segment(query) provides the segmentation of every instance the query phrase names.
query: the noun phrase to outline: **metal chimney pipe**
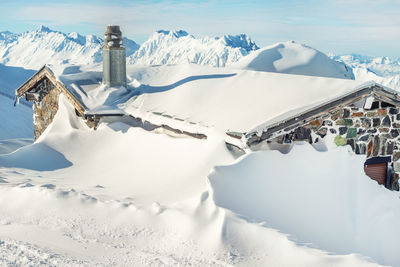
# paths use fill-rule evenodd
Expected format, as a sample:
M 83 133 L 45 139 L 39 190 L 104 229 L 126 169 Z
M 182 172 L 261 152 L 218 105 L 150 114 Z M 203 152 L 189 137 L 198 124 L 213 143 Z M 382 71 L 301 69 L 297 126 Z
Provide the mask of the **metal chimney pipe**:
M 105 34 L 105 43 L 103 47 L 103 83 L 110 86 L 122 86 L 126 87 L 126 56 L 125 47 L 122 46 L 122 34 L 119 26 L 114 25 L 112 26 L 107 26 Z

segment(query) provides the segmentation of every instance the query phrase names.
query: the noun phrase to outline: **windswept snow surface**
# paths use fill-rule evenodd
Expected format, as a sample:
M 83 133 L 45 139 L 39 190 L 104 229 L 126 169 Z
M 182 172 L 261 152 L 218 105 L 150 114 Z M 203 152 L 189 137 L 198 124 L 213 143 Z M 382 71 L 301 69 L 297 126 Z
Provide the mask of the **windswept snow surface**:
M 377 266 L 372 262 L 382 259 L 368 258 L 369 254 L 359 255 L 346 251 L 344 255 L 334 255 L 321 249 L 325 245 L 317 243 L 304 246 L 303 235 L 295 241 L 285 234 L 287 223 L 275 224 L 270 228 L 265 223 L 254 223 L 239 217 L 230 211 L 215 204 L 213 198 L 219 200 L 222 187 L 231 188 L 238 181 L 229 174 L 223 176 L 219 170 L 218 176 L 225 184 L 214 185 L 215 175 L 211 176 L 211 188 L 207 177 L 213 166 L 231 164 L 234 160 L 227 150 L 222 137 L 217 131 L 205 140 L 173 137 L 163 133 L 146 131 L 119 123 L 104 124 L 95 131 L 89 129 L 74 113 L 73 107 L 61 96 L 59 110 L 52 124 L 34 144 L 24 147 L 9 155 L 0 155 L 0 263 L 7 265 L 41 264 L 45 265 L 120 266 L 167 265 L 226 266 L 232 265 L 255 266 Z M 244 185 L 242 192 L 235 191 L 238 199 L 259 197 L 248 192 Z M 361 169 L 354 169 L 356 175 L 365 178 L 356 180 L 363 185 L 371 183 Z M 249 182 L 253 185 L 252 174 L 258 170 L 244 166 L 239 172 L 249 174 Z M 287 167 L 286 158 L 291 159 L 290 154 L 281 156 L 274 164 Z M 345 170 L 353 168 L 354 161 L 342 161 L 341 167 Z M 327 179 L 326 186 L 338 186 L 334 179 L 322 176 L 318 179 Z M 382 195 L 394 193 L 368 185 L 372 192 L 382 190 Z M 282 205 L 282 214 L 292 213 L 291 207 Z M 308 208 L 316 213 L 320 208 L 310 204 Z M 232 166 L 239 166 L 250 157 L 246 157 Z M 362 212 L 354 207 L 347 211 L 356 213 Z M 317 152 L 306 150 L 307 156 Z M 308 193 L 320 196 L 319 192 L 311 191 Z M 296 176 L 299 180 L 312 178 Z M 289 196 L 295 202 L 297 195 Z M 260 197 L 260 204 L 266 202 Z
M 11 67 L 0 64 L 0 140 L 20 138 L 32 138 L 33 134 L 32 111 L 31 104 L 23 101 L 23 99 L 19 105 L 14 106 L 15 96 L 15 89 L 33 75 L 35 71 L 25 69 L 18 67 Z M 5 149 L 0 143 L 0 152 Z
M 128 87 L 111 88 L 101 84 L 101 66 L 97 65 L 87 66 L 73 66 L 55 71 L 57 78 L 70 88 L 74 93 L 88 108 L 90 113 L 118 113 L 127 114 L 138 117 L 158 125 L 164 124 L 191 132 L 213 129 L 223 133 L 229 130 L 233 131 L 246 132 L 279 116 L 283 116 L 292 110 L 300 111 L 309 107 L 342 95 L 363 86 L 365 82 L 346 79 L 336 79 L 332 78 L 264 72 L 231 68 L 216 68 L 194 64 L 182 64 L 147 67 L 127 66 Z
M 234 67 L 260 71 L 271 72 L 306 75 L 326 77 L 348 79 L 355 79 L 352 70 L 342 63 L 331 59 L 328 56 L 317 50 L 305 45 L 290 41 L 291 42 L 278 43 L 258 50 L 241 59 L 238 63 L 231 65 Z
M 400 256 L 398 252 L 400 231 L 399 226 L 395 223 L 400 217 L 400 204 L 399 193 L 389 191 L 366 176 L 363 171 L 364 156 L 357 156 L 347 147 L 335 147 L 326 152 L 317 152 L 308 142 L 301 145 L 295 145 L 290 153 L 284 154 L 277 151 L 262 151 L 248 155 L 233 165 L 217 167 L 210 176 L 211 185 L 214 191 L 214 199 L 217 205 L 229 209 L 253 222 L 264 222 L 266 227 L 270 227 L 290 235 L 290 239 L 300 243 L 305 243 L 337 254 L 359 253 L 370 257 L 380 264 L 395 266 L 400 265 Z
M 277 118 L 282 119 L 292 115 L 293 110 L 299 112 L 350 92 L 366 85 L 366 82 L 343 79 L 264 72 L 231 68 L 215 68 L 193 64 L 182 64 L 180 65 L 167 65 L 148 67 L 129 66 L 127 69 L 128 87 L 111 88 L 101 84 L 101 66 L 75 66 L 65 69 L 60 69 L 56 71 L 58 79 L 68 86 L 74 93 L 89 109 L 88 113 L 119 113 L 132 115 L 158 125 L 164 124 L 191 132 L 203 132 L 213 128 L 222 133 L 228 131 L 247 132 L 261 125 L 274 123 Z
M 160 114 L 210 128 L 214 128 L 221 132 L 230 131 L 246 132 L 258 126 L 279 116 L 287 114 L 292 110 L 297 109 L 298 111 L 349 92 L 365 84 L 364 82 L 345 79 L 338 79 L 310 76 L 294 75 L 227 68 L 208 68 L 191 64 L 174 66 L 163 66 L 144 69 L 136 68 L 128 68 L 129 77 L 133 78 L 140 83 L 133 91 L 141 94 L 118 106 L 127 113 L 153 121 L 161 117 L 153 114 Z M 179 120 L 171 120 L 171 123 L 179 123 Z

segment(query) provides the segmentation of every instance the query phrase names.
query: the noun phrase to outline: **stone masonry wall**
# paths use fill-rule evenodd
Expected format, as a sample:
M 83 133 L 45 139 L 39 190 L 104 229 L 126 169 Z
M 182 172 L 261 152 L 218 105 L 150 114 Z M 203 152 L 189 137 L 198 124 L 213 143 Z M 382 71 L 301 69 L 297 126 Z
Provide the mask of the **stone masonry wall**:
M 34 117 L 34 137 L 36 141 L 39 137 L 45 130 L 52 121 L 58 109 L 58 101 L 60 92 L 56 87 L 51 87 L 44 91 L 45 93 L 41 95 L 39 101 L 35 101 L 33 107 L 34 113 L 33 111 Z
M 335 144 L 339 146 L 350 145 L 353 150 L 356 154 L 365 154 L 369 157 L 382 156 L 393 156 L 393 161 L 400 159 L 400 117 L 399 108 L 394 107 L 386 103 L 376 103 L 377 108 L 372 110 L 366 110 L 356 107 L 346 107 L 331 114 L 327 118 L 315 120 L 304 126 L 296 128 L 291 132 L 280 137 L 282 143 L 288 143 L 294 140 L 306 140 L 312 143 L 315 141 L 312 137 L 314 135 L 324 138 L 328 132 L 335 135 Z
M 400 118 L 399 109 L 380 101 L 377 108 L 373 110 L 365 110 L 361 108 L 353 107 L 347 107 L 331 114 L 330 118 L 322 120 L 317 120 L 310 123 L 307 128 L 311 129 L 314 133 L 322 137 L 326 135 L 328 131 L 335 135 L 335 144 L 339 146 L 346 145 L 350 145 L 353 150 L 356 154 L 365 154 L 369 157 L 382 156 L 393 156 L 393 161 L 397 161 L 400 157 Z
M 350 145 L 353 150 L 356 154 L 365 154 L 367 158 L 379 156 L 392 156 L 392 162 L 397 161 L 400 157 L 400 115 L 399 108 L 384 102 L 377 101 L 373 103 L 371 110 L 366 110 L 362 108 L 351 106 L 346 107 L 330 114 L 323 119 L 315 120 L 304 126 L 295 129 L 289 133 L 278 137 L 277 140 L 280 143 L 289 143 L 296 140 L 305 140 L 311 143 L 315 142 L 317 138 L 324 138 L 329 132 L 335 136 L 334 140 L 335 144 L 339 146 Z

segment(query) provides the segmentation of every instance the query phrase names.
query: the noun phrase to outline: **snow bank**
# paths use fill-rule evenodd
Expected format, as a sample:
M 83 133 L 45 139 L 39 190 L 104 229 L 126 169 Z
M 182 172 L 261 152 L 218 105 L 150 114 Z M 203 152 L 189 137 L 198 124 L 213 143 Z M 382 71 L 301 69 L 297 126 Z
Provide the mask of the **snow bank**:
M 20 138 L 33 138 L 33 128 L 32 109 L 29 107 L 21 104 L 14 107 L 14 99 L 0 95 L 0 140 Z
M 331 59 L 321 52 L 305 45 L 292 42 L 279 43 L 257 50 L 242 58 L 238 63 L 231 65 L 233 67 L 269 72 L 274 72 L 305 75 L 349 79 L 355 79 L 351 69 L 344 64 Z
M 33 263 L 66 265 L 70 264 L 87 266 L 102 265 L 157 265 L 236 266 L 324 266 L 329 265 L 352 266 L 377 266 L 356 255 L 336 256 L 295 244 L 284 235 L 274 230 L 265 228 L 259 225 L 247 223 L 215 205 L 210 197 L 206 193 L 171 206 L 160 205 L 156 203 L 143 207 L 128 199 L 124 201 L 109 200 L 105 201 L 74 189 L 66 189 L 50 184 L 39 186 L 28 183 L 23 183 L 18 186 L 0 186 L 0 262 L 8 265 Z
M 93 188 L 98 185 L 102 185 L 102 192 L 118 195 L 122 198 L 133 195 L 145 202 L 174 202 L 202 192 L 206 189 L 206 178 L 209 171 L 213 166 L 230 162 L 233 158 L 226 148 L 223 138 L 218 133 L 204 140 L 187 137 L 178 138 L 158 131 L 149 132 L 139 128 L 132 127 L 121 122 L 116 122 L 108 124 L 101 124 L 97 130 L 89 129 L 80 118 L 75 115 L 74 109 L 66 99 L 61 95 L 59 102 L 59 109 L 52 123 L 34 144 L 20 149 L 11 154 L 0 157 L 0 166 L 43 171 L 53 171 L 52 177 L 64 183 Z
M 400 265 L 400 257 L 398 252 L 400 231 L 396 223 L 400 218 L 400 202 L 398 192 L 390 192 L 365 175 L 362 168 L 365 158 L 347 151 L 347 147 L 332 149 L 327 152 L 318 152 L 308 144 L 303 145 L 295 145 L 290 153 L 282 154 L 277 151 L 265 151 L 253 153 L 248 155 L 232 165 L 217 167 L 210 176 L 210 182 L 214 192 L 214 199 L 217 205 L 224 207 L 255 222 L 264 222 L 265 227 L 270 227 L 290 235 L 292 240 L 300 244 L 310 244 L 310 246 L 340 254 L 357 253 L 370 257 L 381 264 Z
M 6 264 L 25 263 L 26 257 L 32 257 L 32 262 L 43 262 L 51 264 L 56 260 L 61 264 L 106 265 L 126 264 L 169 265 L 227 266 L 231 265 L 256 266 L 323 266 L 330 265 L 353 266 L 376 266 L 360 255 L 331 255 L 321 250 L 308 247 L 289 239 L 286 234 L 240 218 L 230 211 L 220 207 L 213 201 L 213 193 L 218 198 L 220 194 L 218 187 L 210 188 L 206 178 L 213 166 L 230 164 L 234 159 L 227 150 L 224 141 L 224 135 L 217 131 L 209 130 L 207 139 L 203 140 L 173 136 L 155 131 L 150 132 L 118 122 L 102 124 L 96 131 L 88 128 L 75 114 L 74 109 L 62 95 L 59 100 L 59 109 L 52 123 L 35 143 L 7 155 L 0 155 L 0 256 Z M 253 168 L 244 167 L 236 172 L 246 178 L 246 183 L 251 184 Z M 233 183 L 230 181 L 222 186 L 228 191 Z M 259 188 L 264 185 L 260 181 Z
M 0 155 L 3 154 L 8 154 L 18 149 L 19 148 L 30 144 L 33 143 L 33 139 L 27 138 L 17 138 L 19 139 L 0 140 Z
M 20 105 L 14 107 L 15 95 L 15 89 L 33 75 L 35 71 L 23 68 L 6 66 L 0 63 L 0 140 L 19 138 L 33 138 L 33 133 L 32 112 L 31 105 L 22 100 Z

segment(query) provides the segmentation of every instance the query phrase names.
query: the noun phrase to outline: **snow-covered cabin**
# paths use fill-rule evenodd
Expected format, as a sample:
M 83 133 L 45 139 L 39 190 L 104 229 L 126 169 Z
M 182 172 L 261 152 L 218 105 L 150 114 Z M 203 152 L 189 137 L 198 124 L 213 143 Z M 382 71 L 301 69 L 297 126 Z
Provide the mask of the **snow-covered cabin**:
M 215 133 L 224 135 L 227 147 L 236 154 L 247 150 L 270 149 L 288 150 L 294 141 L 306 141 L 318 147 L 329 136 L 333 137 L 333 141 L 337 146 L 349 145 L 356 154 L 365 154 L 367 158 L 365 169 L 368 175 L 390 189 L 398 189 L 398 175 L 390 169 L 397 171 L 396 161 L 400 158 L 400 98 L 398 92 L 375 83 L 364 83 L 356 80 L 275 73 L 229 68 L 213 68 L 189 64 L 186 65 L 141 67 L 131 66 L 127 68 L 127 81 L 119 84 L 104 83 L 104 73 L 99 66 L 71 66 L 54 72 L 46 65 L 17 90 L 17 97 L 23 97 L 34 102 L 35 139 L 39 137 L 51 122 L 58 108 L 58 99 L 62 93 L 75 109 L 76 115 L 85 120 L 90 127 L 95 128 L 99 123 L 117 120 L 152 131 L 158 128 L 181 135 L 203 138 Z

